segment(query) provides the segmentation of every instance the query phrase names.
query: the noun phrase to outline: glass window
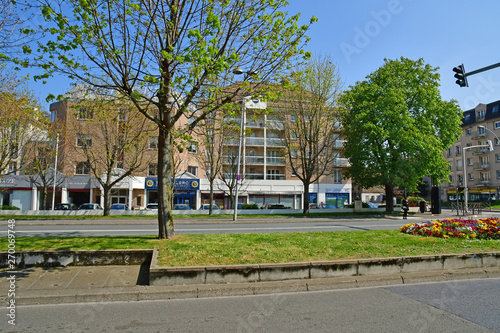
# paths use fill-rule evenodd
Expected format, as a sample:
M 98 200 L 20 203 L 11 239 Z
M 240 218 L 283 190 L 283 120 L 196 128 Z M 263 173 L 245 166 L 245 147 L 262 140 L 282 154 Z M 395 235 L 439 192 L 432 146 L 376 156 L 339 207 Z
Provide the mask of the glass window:
M 500 128 L 500 121 L 496 121 L 494 124 L 494 128 L 496 129 Z
M 494 107 L 493 105 L 492 112 L 493 113 L 498 113 L 499 107 L 500 106 L 496 105 Z
M 77 119 L 80 120 L 88 120 L 93 119 L 93 111 L 91 108 L 87 107 L 81 107 L 78 112 L 77 115 Z
M 198 167 L 194 166 L 188 166 L 188 170 L 187 171 L 192 174 L 196 176 L 198 175 Z
M 197 142 L 193 141 L 192 141 L 189 143 L 188 150 L 191 153 L 197 153 Z
M 149 148 L 152 149 L 158 149 L 158 137 L 156 136 L 152 137 L 150 137 L 149 140 Z
M 152 163 L 148 165 L 148 176 L 157 176 L 158 174 L 158 168 L 157 163 Z
M 80 162 L 76 164 L 75 171 L 75 175 L 90 175 L 90 167 L 88 163 L 86 162 Z
M 81 134 L 77 134 L 77 147 L 86 148 L 88 148 L 92 147 L 92 137 L 91 135 Z

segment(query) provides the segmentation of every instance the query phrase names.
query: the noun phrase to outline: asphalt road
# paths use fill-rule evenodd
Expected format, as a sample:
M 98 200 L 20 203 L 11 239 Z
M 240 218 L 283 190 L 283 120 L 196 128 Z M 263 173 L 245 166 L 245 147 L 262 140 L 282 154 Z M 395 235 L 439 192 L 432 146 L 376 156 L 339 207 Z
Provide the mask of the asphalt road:
M 7 316 L 1 315 L 0 330 L 4 332 L 290 332 L 385 332 L 500 332 L 500 317 L 497 312 L 500 307 L 500 279 L 488 279 L 414 285 L 408 285 L 315 292 L 196 299 L 128 302 L 115 302 L 28 306 L 16 307 L 16 326 L 9 325 Z
M 327 231 L 345 231 L 388 230 L 399 228 L 411 220 L 402 220 L 401 217 L 379 218 L 364 218 L 289 218 L 255 219 L 240 220 L 236 223 L 230 220 L 183 220 L 175 225 L 175 234 L 259 233 Z M 22 221 L 16 222 L 15 229 L 16 236 L 20 237 L 33 236 L 108 236 L 131 235 L 153 235 L 158 233 L 156 221 L 151 218 L 137 222 L 129 219 L 117 220 L 101 220 L 85 221 L 79 220 L 47 221 Z M 0 237 L 7 237 L 7 226 L 0 229 Z

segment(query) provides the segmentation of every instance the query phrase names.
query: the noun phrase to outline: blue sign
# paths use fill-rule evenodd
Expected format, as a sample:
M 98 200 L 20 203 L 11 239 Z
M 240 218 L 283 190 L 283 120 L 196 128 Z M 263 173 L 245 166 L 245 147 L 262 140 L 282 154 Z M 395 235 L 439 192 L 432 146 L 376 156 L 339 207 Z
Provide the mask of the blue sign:
M 174 191 L 190 191 L 199 190 L 199 179 L 176 179 L 175 182 L 174 187 Z M 157 190 L 158 188 L 158 182 L 156 177 L 149 177 L 145 179 L 145 188 L 151 190 Z

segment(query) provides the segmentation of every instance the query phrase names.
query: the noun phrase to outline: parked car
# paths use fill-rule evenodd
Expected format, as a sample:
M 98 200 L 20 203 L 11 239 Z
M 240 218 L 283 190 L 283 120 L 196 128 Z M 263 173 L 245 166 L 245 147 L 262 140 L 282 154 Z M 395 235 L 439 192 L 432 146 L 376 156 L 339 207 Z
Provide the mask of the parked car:
M 185 204 L 175 204 L 173 208 L 173 210 L 191 210 L 191 207 L 189 205 Z
M 201 210 L 208 210 L 210 209 L 210 205 L 208 204 L 202 204 L 200 208 L 198 209 Z M 220 208 L 215 204 L 213 204 L 212 209 L 213 210 L 217 210 Z
M 114 204 L 110 206 L 110 210 L 127 210 L 127 211 L 129 210 L 129 206 L 126 204 L 116 203 L 118 204 Z
M 267 204 L 265 205 L 264 205 L 263 209 L 286 209 L 289 207 L 287 207 L 282 204 Z
M 103 210 L 103 209 L 99 204 L 93 203 L 87 203 L 80 205 L 78 209 L 81 210 Z
M 149 203 L 151 204 L 147 204 L 146 209 L 149 210 L 158 210 L 158 203 Z
M 75 204 L 71 203 L 59 203 L 54 206 L 54 210 L 78 210 L 78 208 Z

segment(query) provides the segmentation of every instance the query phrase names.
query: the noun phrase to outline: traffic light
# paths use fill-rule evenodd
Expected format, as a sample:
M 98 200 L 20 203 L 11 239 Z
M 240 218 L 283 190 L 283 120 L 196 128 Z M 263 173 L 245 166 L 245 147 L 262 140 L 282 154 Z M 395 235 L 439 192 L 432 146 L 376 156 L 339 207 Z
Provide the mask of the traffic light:
M 466 77 L 464 66 L 463 64 L 453 68 L 453 70 L 456 74 L 455 73 L 454 77 L 457 78 L 456 82 L 460 87 L 464 87 L 467 86 L 468 88 L 468 83 Z

